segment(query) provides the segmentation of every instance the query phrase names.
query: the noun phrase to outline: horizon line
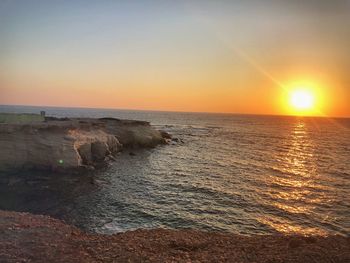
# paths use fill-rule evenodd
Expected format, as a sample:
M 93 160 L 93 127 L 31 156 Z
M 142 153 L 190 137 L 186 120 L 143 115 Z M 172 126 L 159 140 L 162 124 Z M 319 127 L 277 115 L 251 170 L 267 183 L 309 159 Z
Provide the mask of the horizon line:
M 196 111 L 174 110 L 170 110 L 150 109 L 146 109 L 124 108 L 110 108 L 98 107 L 76 106 L 56 106 L 42 105 L 20 104 L 0 104 L 0 106 L 8 106 L 17 107 L 15 106 L 24 107 L 35 107 L 58 108 L 63 108 L 82 109 L 86 109 L 107 110 L 111 110 L 132 111 L 157 112 L 180 113 L 185 113 L 208 114 L 217 114 L 236 115 L 261 116 L 284 117 L 289 117 L 316 118 L 349 119 L 350 116 L 331 116 L 309 115 L 304 115 L 282 114 L 277 114 L 267 113 L 263 114 L 255 113 L 228 112 L 216 112 Z

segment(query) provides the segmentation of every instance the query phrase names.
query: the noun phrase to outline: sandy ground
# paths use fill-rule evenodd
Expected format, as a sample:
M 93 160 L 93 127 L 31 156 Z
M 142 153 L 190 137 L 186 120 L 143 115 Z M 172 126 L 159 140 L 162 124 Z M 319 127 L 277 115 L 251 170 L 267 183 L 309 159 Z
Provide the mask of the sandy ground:
M 133 231 L 112 235 L 99 235 L 87 234 L 74 227 L 67 225 L 60 221 L 46 216 L 41 216 L 23 213 L 0 211 L 0 262 L 260 262 L 343 262 L 350 262 L 350 238 L 338 236 L 320 237 L 287 236 L 279 235 L 252 236 L 248 237 L 239 235 L 197 231 L 191 230 L 166 230 L 162 229 Z

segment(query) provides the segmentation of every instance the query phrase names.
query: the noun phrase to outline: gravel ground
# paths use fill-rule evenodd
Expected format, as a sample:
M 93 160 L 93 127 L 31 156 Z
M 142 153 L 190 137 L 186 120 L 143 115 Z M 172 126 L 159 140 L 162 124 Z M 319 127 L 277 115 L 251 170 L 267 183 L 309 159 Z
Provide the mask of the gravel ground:
M 206 232 L 191 230 L 167 230 L 161 229 L 132 231 L 113 235 L 101 235 L 87 234 L 72 226 L 67 225 L 60 221 L 49 217 L 16 212 L 0 211 L 0 262 L 257 262 L 261 263 L 284 262 L 350 262 L 350 238 L 338 236 L 320 237 L 287 236 L 279 235 L 267 235 L 245 236 L 223 233 Z

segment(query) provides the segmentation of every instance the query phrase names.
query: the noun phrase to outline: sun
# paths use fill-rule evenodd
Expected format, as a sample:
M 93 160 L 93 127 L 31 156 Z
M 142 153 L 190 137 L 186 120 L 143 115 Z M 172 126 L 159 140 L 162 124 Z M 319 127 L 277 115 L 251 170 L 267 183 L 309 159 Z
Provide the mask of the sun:
M 311 110 L 314 108 L 315 102 L 315 95 L 310 90 L 304 89 L 295 89 L 297 90 L 293 90 L 290 95 L 290 105 L 296 110 L 300 111 Z
M 325 108 L 330 102 L 331 95 L 326 95 L 325 86 L 315 82 L 307 81 L 300 81 L 296 82 L 294 81 L 287 85 L 283 86 L 283 90 L 281 93 L 281 98 L 280 102 L 281 107 L 286 115 L 301 116 L 324 116 L 324 112 Z

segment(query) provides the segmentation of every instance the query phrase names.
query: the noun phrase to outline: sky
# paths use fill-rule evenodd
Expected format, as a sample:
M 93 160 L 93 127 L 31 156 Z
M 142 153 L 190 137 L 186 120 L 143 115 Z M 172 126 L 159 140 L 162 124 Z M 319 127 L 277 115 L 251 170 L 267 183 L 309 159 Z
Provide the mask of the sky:
M 256 114 L 293 114 L 288 101 L 289 92 L 298 87 L 305 87 L 313 90 L 317 104 L 311 115 L 350 117 L 350 111 L 350 10 L 350 0 L 292 0 L 182 1 L 146 1 L 78 0 L 74 1 L 16 0 L 0 0 L 0 104 L 11 105 L 34 105 L 178 111 L 221 112 Z

